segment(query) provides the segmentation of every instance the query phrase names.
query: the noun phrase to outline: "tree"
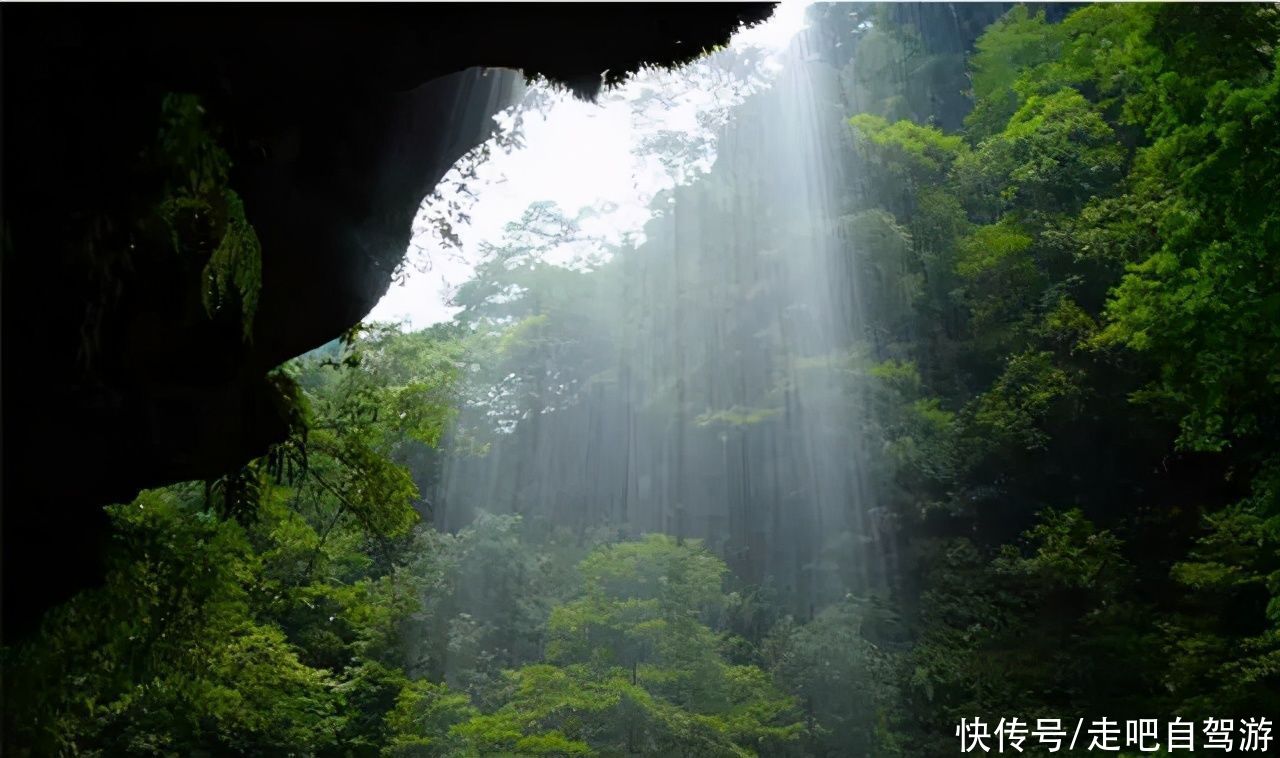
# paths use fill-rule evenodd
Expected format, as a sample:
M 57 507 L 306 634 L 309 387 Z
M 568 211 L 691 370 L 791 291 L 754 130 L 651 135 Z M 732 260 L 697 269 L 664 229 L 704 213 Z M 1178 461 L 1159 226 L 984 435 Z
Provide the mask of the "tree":
M 728 568 L 694 541 L 680 543 L 669 537 L 654 534 L 641 541 L 597 548 L 579 564 L 585 586 L 580 598 L 555 608 L 548 623 L 547 662 L 509 672 L 500 692 L 501 707 L 453 729 L 482 752 L 509 751 L 527 754 L 592 754 L 776 755 L 800 734 L 791 699 L 774 688 L 766 674 L 757 667 L 727 664 L 718 649 L 719 638 L 706 622 L 725 601 L 721 585 Z

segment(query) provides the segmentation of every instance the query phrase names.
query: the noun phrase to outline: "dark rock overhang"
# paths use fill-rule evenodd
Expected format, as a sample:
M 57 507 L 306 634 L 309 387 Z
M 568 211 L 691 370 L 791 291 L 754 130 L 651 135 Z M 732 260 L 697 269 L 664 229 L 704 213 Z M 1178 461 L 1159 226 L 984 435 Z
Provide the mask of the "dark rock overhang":
M 771 3 L 578 4 L 480 3 L 411 5 L 13 5 L 3 8 L 3 498 L 5 628 L 22 629 L 45 607 L 97 579 L 106 523 L 100 505 L 129 499 L 141 488 L 218 476 L 259 455 L 287 432 L 266 373 L 283 361 L 336 338 L 360 320 L 384 293 L 408 243 L 412 219 L 422 199 L 458 158 L 489 135 L 490 114 L 508 104 L 520 78 L 506 68 L 546 76 L 586 96 L 644 64 L 675 65 L 727 40 L 737 25 L 766 17 Z M 198 307 L 201 267 L 138 243 L 126 223 L 154 194 L 152 178 L 137 169 L 139 157 L 156 138 L 161 98 L 168 92 L 198 93 L 234 165 L 231 181 L 261 242 L 261 292 L 248 341 L 235 319 L 211 319 Z

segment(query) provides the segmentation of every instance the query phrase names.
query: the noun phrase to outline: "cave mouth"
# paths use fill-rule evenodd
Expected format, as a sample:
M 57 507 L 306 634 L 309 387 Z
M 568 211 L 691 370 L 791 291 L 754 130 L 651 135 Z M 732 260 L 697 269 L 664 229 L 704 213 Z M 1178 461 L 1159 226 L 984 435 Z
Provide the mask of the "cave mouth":
M 273 371 L 282 364 L 350 330 L 376 303 L 402 260 L 420 201 L 459 158 L 492 133 L 491 114 L 511 104 L 525 74 L 545 77 L 587 98 L 648 62 L 675 66 L 772 12 L 771 3 L 569 5 L 517 3 L 386 7 L 86 6 L 68 12 L 51 6 L 16 6 L 4 10 L 4 439 L 4 638 L 30 634 L 45 609 L 102 580 L 102 557 L 114 538 L 100 507 L 173 482 L 218 479 L 287 437 L 290 423 Z M 172 212 L 188 214 L 181 231 L 207 236 L 177 251 Z M 191 162 L 173 150 L 204 152 Z

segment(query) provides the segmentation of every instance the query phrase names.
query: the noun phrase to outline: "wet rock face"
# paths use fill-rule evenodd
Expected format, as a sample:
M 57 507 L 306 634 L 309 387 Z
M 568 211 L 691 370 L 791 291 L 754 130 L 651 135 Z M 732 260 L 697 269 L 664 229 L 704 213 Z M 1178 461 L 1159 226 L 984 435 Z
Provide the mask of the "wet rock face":
M 19 633 L 46 607 L 96 579 L 107 526 L 99 505 L 131 498 L 141 488 L 219 475 L 258 455 L 287 432 L 266 374 L 273 366 L 339 336 L 363 317 L 384 293 L 408 242 L 412 219 L 421 200 L 458 157 L 488 137 L 491 114 L 509 104 L 521 81 L 516 68 L 565 83 L 584 95 L 646 63 L 673 65 L 727 39 L 737 24 L 767 17 L 771 4 L 487 4 L 382 6 L 14 7 L 4 9 L 3 318 L 4 628 Z M 231 181 L 261 242 L 261 291 L 249 341 L 237 318 L 209 318 L 200 306 L 202 260 L 181 259 L 127 225 L 154 202 L 158 179 L 139 168 L 139 158 L 157 138 L 160 100 L 166 92 L 199 93 L 233 163 Z

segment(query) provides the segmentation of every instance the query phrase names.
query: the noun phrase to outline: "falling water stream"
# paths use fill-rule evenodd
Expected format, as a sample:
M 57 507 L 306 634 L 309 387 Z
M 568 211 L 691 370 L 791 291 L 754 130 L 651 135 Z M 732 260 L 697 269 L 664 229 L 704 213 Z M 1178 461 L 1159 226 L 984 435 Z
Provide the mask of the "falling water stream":
M 696 66 L 721 76 L 753 79 L 719 124 L 709 117 L 711 140 L 668 129 L 636 149 L 685 168 L 685 178 L 653 193 L 643 230 L 611 239 L 589 232 L 594 217 L 547 203 L 534 205 L 501 239 L 483 241 L 471 281 L 453 294 L 456 318 L 481 339 L 432 501 L 438 528 L 462 529 L 480 512 L 520 514 L 525 521 L 625 537 L 655 532 L 703 540 L 745 581 L 770 584 L 801 615 L 838 597 L 884 586 L 887 546 L 880 543 L 875 494 L 866 470 L 868 409 L 859 381 L 868 352 L 858 251 L 845 230 L 855 162 L 846 120 L 854 110 L 840 47 L 822 23 L 812 23 L 768 57 L 731 48 Z M 678 98 L 679 91 L 659 77 L 646 95 L 651 99 Z M 687 168 L 704 147 L 708 169 Z

